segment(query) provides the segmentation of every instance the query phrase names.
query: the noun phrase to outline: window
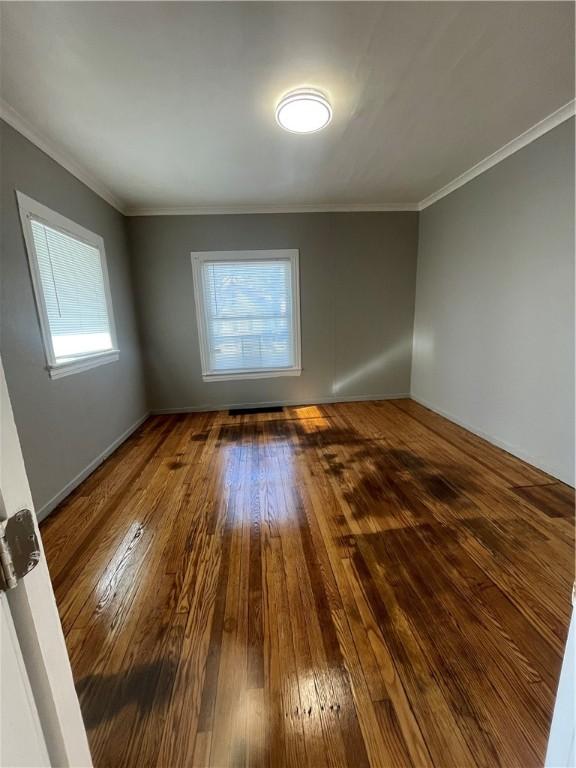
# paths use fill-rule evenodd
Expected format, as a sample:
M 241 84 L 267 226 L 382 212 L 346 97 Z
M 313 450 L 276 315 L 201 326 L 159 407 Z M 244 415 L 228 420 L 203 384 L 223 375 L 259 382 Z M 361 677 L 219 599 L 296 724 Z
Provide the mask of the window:
M 196 306 L 203 376 L 206 381 L 226 379 L 257 378 L 286 375 L 299 375 L 301 371 L 300 352 L 300 318 L 297 250 L 202 252 L 192 254 Z
M 119 353 L 117 348 L 103 239 L 98 236 L 22 194 L 17 192 L 21 218 L 48 367 L 51 377 L 57 378 L 118 359 Z

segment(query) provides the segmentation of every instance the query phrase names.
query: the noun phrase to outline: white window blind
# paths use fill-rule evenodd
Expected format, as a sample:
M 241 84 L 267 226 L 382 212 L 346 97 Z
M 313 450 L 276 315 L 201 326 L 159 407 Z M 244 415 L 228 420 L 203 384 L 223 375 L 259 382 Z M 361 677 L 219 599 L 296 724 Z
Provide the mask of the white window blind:
M 293 256 L 280 257 L 234 258 L 234 254 L 219 254 L 219 258 L 210 258 L 210 254 L 202 254 L 196 272 L 196 297 L 202 313 L 202 333 L 204 375 L 240 374 L 299 372 L 299 347 L 297 314 L 295 264 Z
M 48 371 L 53 379 L 119 360 L 103 238 L 18 191 L 17 197 L 35 297 Z
M 31 226 L 54 353 L 57 361 L 64 359 L 113 349 L 100 253 L 97 248 L 36 220 L 31 220 Z

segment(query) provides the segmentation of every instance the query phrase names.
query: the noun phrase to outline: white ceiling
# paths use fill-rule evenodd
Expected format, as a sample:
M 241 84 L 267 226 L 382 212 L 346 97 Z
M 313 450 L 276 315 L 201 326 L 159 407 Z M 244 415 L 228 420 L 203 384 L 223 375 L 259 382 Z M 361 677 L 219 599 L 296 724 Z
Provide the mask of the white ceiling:
M 34 130 L 101 182 L 129 209 L 188 207 L 370 205 L 419 202 L 574 98 L 574 5 L 569 2 L 223 2 L 3 2 L 2 7 L 2 97 Z M 301 85 L 315 86 L 330 94 L 335 116 L 328 129 L 314 135 L 284 133 L 274 121 L 274 105 L 284 92 Z

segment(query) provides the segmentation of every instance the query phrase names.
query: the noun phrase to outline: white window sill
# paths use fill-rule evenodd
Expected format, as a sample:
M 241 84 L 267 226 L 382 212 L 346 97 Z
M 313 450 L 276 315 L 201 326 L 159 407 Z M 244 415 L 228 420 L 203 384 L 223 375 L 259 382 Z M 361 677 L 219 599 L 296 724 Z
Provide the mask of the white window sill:
M 288 369 L 279 369 L 248 371 L 228 371 L 224 373 L 205 373 L 202 377 L 205 382 L 223 381 L 249 379 L 256 379 L 271 378 L 285 376 L 299 376 L 301 373 L 301 368 L 292 368 Z
M 48 367 L 50 376 L 53 380 L 59 378 L 91 369 L 101 365 L 119 360 L 119 350 L 111 350 L 105 352 L 78 358 L 71 358 Z

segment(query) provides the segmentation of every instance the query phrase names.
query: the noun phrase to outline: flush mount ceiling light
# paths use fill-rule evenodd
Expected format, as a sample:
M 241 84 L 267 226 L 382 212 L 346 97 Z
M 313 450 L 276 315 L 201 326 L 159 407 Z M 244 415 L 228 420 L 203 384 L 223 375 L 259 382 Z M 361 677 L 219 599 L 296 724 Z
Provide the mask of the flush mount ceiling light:
M 281 127 L 288 131 L 296 133 L 309 133 L 318 131 L 327 126 L 332 117 L 332 108 L 326 97 L 319 91 L 313 89 L 305 88 L 289 92 L 280 101 L 276 109 L 276 120 Z

